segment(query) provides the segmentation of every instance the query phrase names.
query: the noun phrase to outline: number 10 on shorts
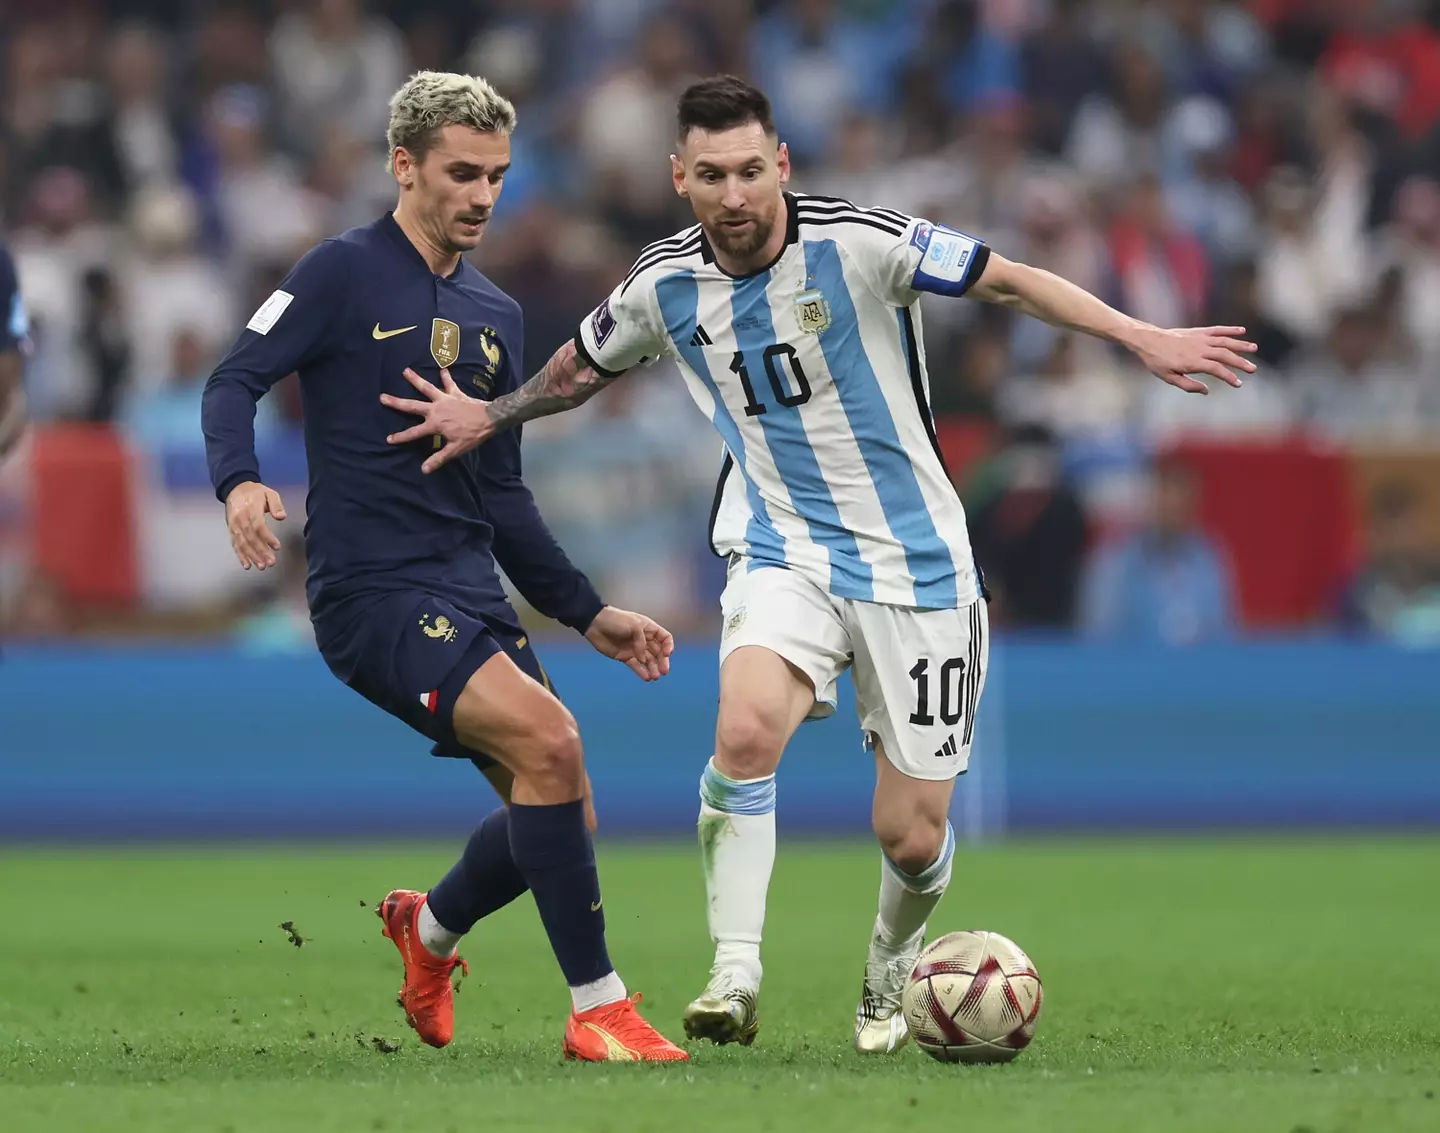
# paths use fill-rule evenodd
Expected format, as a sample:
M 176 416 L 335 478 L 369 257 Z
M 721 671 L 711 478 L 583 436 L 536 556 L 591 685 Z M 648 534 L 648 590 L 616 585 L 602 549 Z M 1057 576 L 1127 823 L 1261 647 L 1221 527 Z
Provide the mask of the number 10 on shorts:
M 938 666 L 939 703 L 938 707 L 940 722 L 953 727 L 966 716 L 967 684 L 965 677 L 967 665 L 963 657 L 951 657 Z M 909 718 L 912 724 L 923 727 L 933 726 L 937 721 L 931 711 L 931 659 L 921 657 L 908 672 L 916 687 L 915 708 Z M 968 726 L 965 743 L 969 743 Z

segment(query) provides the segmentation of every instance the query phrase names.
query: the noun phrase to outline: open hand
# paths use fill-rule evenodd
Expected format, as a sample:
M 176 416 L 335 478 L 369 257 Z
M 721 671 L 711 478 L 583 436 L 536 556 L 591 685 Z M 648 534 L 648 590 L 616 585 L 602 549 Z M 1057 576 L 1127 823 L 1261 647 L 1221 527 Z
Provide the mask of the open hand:
M 268 514 L 278 521 L 286 520 L 286 512 L 279 493 L 258 482 L 246 481 L 236 486 L 228 495 L 225 503 L 227 524 L 233 548 L 241 565 L 248 570 L 253 565 L 262 571 L 276 564 L 275 552 L 281 547 L 279 539 L 270 529 L 264 517 Z
M 1201 328 L 1169 329 L 1142 327 L 1131 334 L 1126 343 L 1150 372 L 1163 381 L 1186 392 L 1208 394 L 1208 387 L 1192 375 L 1207 374 L 1238 388 L 1243 380 L 1235 371 L 1253 373 L 1257 366 L 1244 355 L 1256 352 L 1256 344 L 1236 337 L 1245 334 L 1245 327 L 1219 326 Z
M 427 400 L 398 398 L 384 392 L 380 396 L 381 402 L 388 407 L 423 418 L 421 423 L 387 437 L 389 444 L 403 444 L 429 436 L 442 437 L 446 443 L 422 463 L 422 472 L 431 473 L 452 459 L 476 447 L 495 433 L 486 402 L 466 396 L 443 367 L 440 372 L 443 388 L 437 387 L 410 368 L 406 368 L 403 375 Z
M 653 681 L 668 673 L 674 645 L 673 634 L 645 615 L 607 606 L 595 618 L 583 636 L 602 654 L 624 663 L 645 681 Z

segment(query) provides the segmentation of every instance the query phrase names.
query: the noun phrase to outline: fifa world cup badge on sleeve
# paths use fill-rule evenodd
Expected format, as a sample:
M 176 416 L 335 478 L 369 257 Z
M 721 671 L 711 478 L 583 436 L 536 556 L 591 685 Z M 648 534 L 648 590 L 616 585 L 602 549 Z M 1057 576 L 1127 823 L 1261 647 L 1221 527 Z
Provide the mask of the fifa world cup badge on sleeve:
M 608 297 L 592 315 L 592 333 L 597 347 L 602 346 L 614 331 L 616 323 L 610 309 Z
M 431 353 L 437 364 L 443 368 L 448 368 L 458 360 L 460 352 L 460 326 L 452 321 L 436 318 L 432 324 Z

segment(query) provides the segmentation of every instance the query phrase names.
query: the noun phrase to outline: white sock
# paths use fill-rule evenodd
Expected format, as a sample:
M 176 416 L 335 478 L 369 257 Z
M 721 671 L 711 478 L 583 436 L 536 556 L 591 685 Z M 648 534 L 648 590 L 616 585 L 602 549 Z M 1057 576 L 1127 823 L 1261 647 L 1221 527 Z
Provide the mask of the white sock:
M 899 955 L 918 945 L 923 936 L 928 918 L 948 886 L 951 876 L 955 841 L 953 829 L 947 823 L 945 840 L 937 860 L 918 875 L 906 874 L 883 854 L 878 913 L 875 926 L 874 944 L 886 953 Z
M 421 906 L 417 915 L 417 928 L 421 944 L 433 955 L 444 958 L 453 956 L 463 935 L 449 931 L 439 924 L 426 901 Z
M 712 759 L 707 765 L 700 783 L 701 806 L 697 826 L 708 897 L 707 912 L 710 935 L 716 946 L 715 966 L 735 972 L 742 984 L 758 991 L 762 974 L 760 954 L 767 894 L 776 852 L 775 775 L 749 780 L 733 780 L 717 770 Z
M 574 1012 L 577 1014 L 625 999 L 627 995 L 627 989 L 616 972 L 613 971 L 607 975 L 589 983 L 570 987 Z

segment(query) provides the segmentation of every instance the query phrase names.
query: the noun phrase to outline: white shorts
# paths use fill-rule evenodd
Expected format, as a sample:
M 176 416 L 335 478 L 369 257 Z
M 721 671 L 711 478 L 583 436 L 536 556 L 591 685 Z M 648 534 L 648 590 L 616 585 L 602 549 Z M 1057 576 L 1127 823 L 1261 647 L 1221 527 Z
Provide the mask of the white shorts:
M 796 571 L 777 568 L 748 569 L 750 561 L 736 556 L 720 601 L 724 619 L 719 663 L 743 645 L 769 648 L 809 677 L 817 700 L 809 718 L 823 718 L 835 712 L 837 678 L 852 665 L 859 720 L 869 746 L 878 737 L 890 762 L 907 777 L 946 781 L 967 770 L 976 714 L 988 667 L 988 613 L 983 598 L 959 609 L 919 610 L 834 597 Z

